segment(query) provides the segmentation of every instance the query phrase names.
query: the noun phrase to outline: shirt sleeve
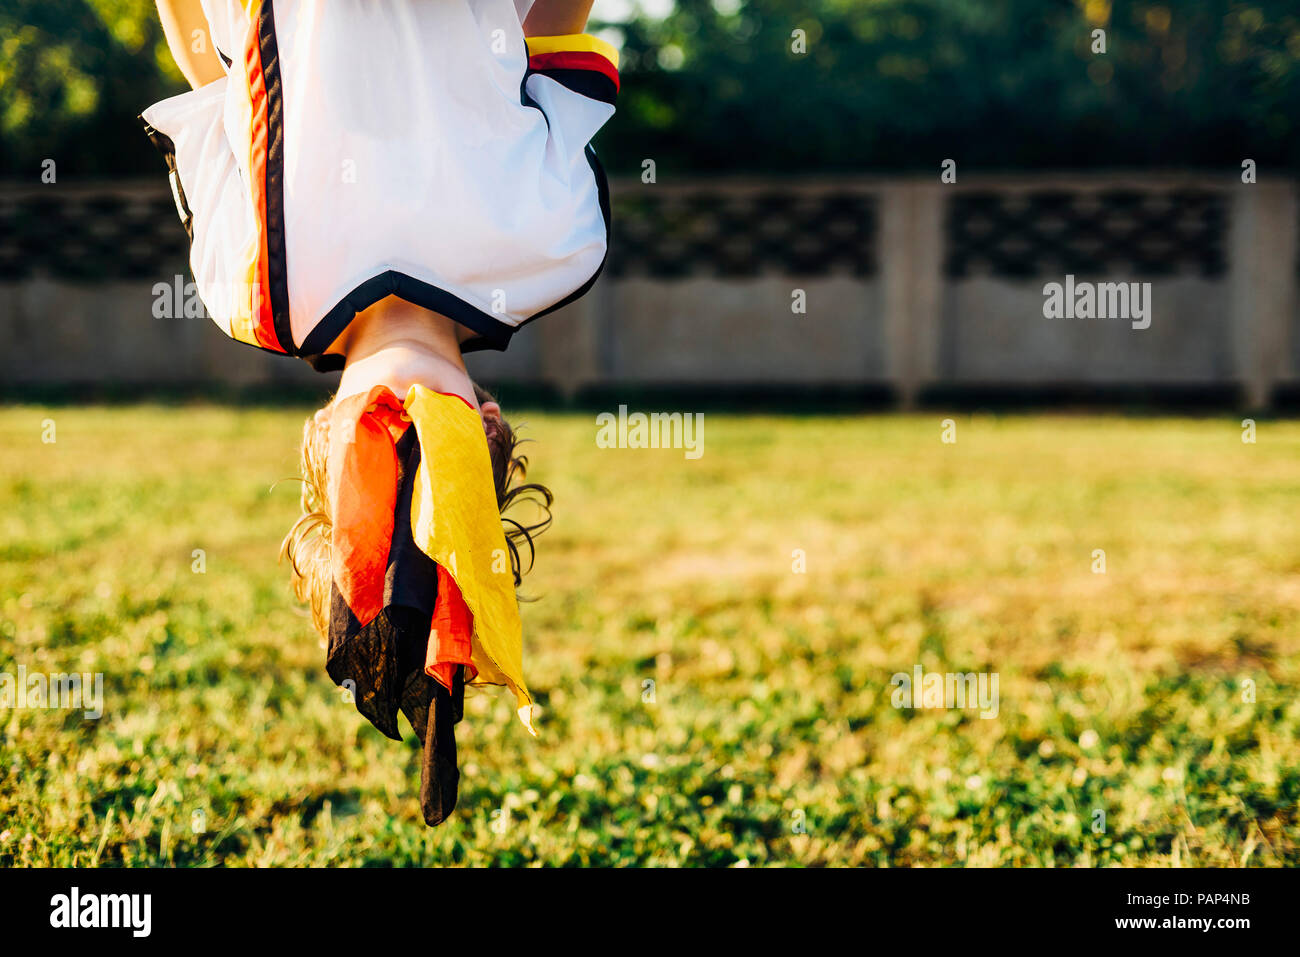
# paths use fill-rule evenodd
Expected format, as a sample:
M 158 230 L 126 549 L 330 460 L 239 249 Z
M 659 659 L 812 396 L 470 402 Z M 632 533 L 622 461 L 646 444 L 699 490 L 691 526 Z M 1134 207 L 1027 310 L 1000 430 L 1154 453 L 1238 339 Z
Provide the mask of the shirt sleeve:
M 591 99 L 614 105 L 619 87 L 618 52 L 610 43 L 588 34 L 528 37 L 529 72 L 547 76 L 569 89 Z

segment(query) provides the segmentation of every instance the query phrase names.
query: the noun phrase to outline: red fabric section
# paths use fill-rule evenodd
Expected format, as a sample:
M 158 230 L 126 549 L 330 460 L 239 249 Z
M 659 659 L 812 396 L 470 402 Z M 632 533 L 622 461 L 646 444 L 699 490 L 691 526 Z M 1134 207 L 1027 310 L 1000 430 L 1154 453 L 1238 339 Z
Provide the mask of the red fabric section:
M 404 409 L 390 390 L 380 385 L 367 394 L 358 394 L 336 402 L 330 418 L 328 467 L 332 508 L 332 570 L 335 583 L 359 622 L 365 626 L 382 610 L 387 559 L 393 534 L 398 470 L 395 442 L 411 424 L 402 420 Z
M 617 69 L 609 60 L 600 54 L 589 51 L 558 51 L 549 53 L 536 54 L 530 57 L 529 64 L 533 70 L 542 71 L 549 69 L 581 69 L 598 71 L 609 77 L 615 85 L 615 90 L 619 89 L 619 78 Z
M 456 665 L 466 665 L 465 682 L 471 681 L 477 673 L 472 664 L 472 644 L 473 622 L 472 615 L 452 575 L 440 564 L 437 569 L 438 575 L 438 590 L 426 660 L 425 673 L 439 682 L 450 691 Z
M 284 352 L 275 333 L 269 294 L 269 257 L 266 230 L 266 165 L 269 137 L 268 100 L 260 55 L 260 43 L 258 30 L 250 30 L 244 61 L 252 110 L 251 131 L 250 184 L 259 237 L 259 250 L 250 295 L 254 321 L 254 336 L 261 347 Z

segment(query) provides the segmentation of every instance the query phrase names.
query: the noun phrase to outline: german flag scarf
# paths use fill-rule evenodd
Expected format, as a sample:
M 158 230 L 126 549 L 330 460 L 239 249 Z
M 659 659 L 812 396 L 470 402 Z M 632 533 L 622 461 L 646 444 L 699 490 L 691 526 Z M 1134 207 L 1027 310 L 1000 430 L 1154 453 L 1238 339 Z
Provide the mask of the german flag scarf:
M 396 716 L 401 709 L 425 747 L 420 800 L 427 823 L 438 824 L 454 808 L 458 775 L 452 729 L 463 713 L 463 685 L 505 685 L 515 694 L 518 717 L 532 735 L 531 698 L 522 676 L 522 636 L 512 570 L 496 500 L 489 454 L 481 417 L 465 399 L 413 385 L 402 403 L 385 385 L 336 401 L 329 412 L 328 495 L 332 525 L 332 598 L 326 672 L 353 694 L 357 709 L 384 734 L 399 741 Z

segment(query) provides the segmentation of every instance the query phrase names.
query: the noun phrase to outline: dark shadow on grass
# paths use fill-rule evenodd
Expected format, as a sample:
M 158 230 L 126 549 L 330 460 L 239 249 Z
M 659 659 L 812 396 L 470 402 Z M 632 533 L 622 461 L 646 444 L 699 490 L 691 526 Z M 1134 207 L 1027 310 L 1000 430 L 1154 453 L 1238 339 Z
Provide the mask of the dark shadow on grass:
M 761 382 L 706 385 L 682 384 L 655 385 L 632 383 L 592 386 L 566 396 L 549 385 L 486 380 L 482 383 L 497 395 L 503 406 L 575 413 L 616 412 L 621 404 L 635 410 L 709 411 L 732 414 L 862 414 L 900 410 L 900 396 L 889 385 L 810 385 Z M 1113 414 L 1136 417 L 1174 414 L 1204 416 L 1237 415 L 1249 410 L 1240 389 L 1225 384 L 1136 386 L 1071 383 L 1027 385 L 973 384 L 932 386 L 918 392 L 913 411 L 978 412 L 1000 414 L 1066 413 Z M 320 384 L 279 383 L 253 386 L 114 384 L 0 385 L 0 403 L 11 404 L 127 406 L 145 402 L 174 405 L 219 403 L 249 408 L 322 405 L 336 388 L 334 377 L 322 378 Z M 1276 389 L 1271 410 L 1252 413 L 1262 419 L 1300 415 L 1300 386 Z

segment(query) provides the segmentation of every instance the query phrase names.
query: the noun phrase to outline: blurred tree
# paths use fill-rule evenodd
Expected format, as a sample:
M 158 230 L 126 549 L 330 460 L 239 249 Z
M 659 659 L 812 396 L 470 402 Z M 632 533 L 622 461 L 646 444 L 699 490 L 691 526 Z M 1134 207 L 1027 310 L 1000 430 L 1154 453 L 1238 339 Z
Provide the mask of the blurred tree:
M 960 169 L 1111 166 L 1235 167 L 1249 155 L 1266 171 L 1300 161 L 1300 15 L 1294 0 L 1138 0 L 1115 6 L 1106 0 L 678 0 L 666 18 L 637 15 L 627 23 L 595 24 L 621 32 L 624 61 L 619 113 L 597 143 L 609 168 L 634 173 L 651 157 L 661 171 L 936 170 L 942 158 L 957 158 Z M 157 161 L 134 119 L 140 108 L 185 86 L 169 57 L 150 0 L 0 0 L 0 176 L 35 179 L 44 158 L 55 158 L 67 176 L 157 173 Z M 1105 53 L 1094 52 L 1093 30 L 1105 30 Z
M 598 144 L 616 169 L 637 170 L 643 158 L 655 158 L 659 170 L 936 170 L 942 158 L 956 158 L 961 168 L 1235 166 L 1247 155 L 1274 169 L 1300 160 L 1300 10 L 1293 0 L 1135 0 L 1116 9 L 1106 0 L 679 0 L 672 13 L 658 22 L 642 18 L 623 26 L 625 63 L 619 114 Z M 1105 53 L 1094 52 L 1093 30 L 1104 30 Z
M 137 115 L 146 105 L 181 88 L 182 81 L 166 49 L 152 0 L 0 0 L 0 175 L 37 182 L 44 159 L 55 159 L 60 177 L 157 172 L 157 153 L 144 137 Z

